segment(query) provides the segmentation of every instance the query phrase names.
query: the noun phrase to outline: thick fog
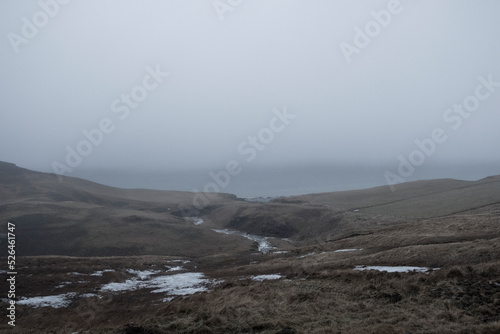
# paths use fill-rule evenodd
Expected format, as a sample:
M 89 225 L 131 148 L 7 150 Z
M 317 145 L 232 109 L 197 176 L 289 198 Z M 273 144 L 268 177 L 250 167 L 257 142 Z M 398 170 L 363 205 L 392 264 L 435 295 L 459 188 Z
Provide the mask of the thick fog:
M 71 175 L 80 169 L 119 169 L 155 171 L 225 168 L 237 170 L 238 164 L 252 167 L 322 165 L 384 165 L 394 176 L 405 177 L 409 169 L 432 164 L 500 164 L 500 46 L 498 42 L 500 1 L 433 1 L 225 0 L 65 0 L 11 1 L 0 2 L 0 113 L 0 159 L 33 169 Z

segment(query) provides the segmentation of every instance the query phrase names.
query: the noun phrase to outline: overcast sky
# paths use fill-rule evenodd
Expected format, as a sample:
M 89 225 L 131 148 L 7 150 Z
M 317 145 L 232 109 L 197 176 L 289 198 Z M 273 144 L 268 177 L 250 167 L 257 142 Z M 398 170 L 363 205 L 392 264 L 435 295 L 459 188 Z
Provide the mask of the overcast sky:
M 102 139 L 96 132 L 90 153 L 73 163 L 78 168 L 127 168 L 173 170 L 225 166 L 229 160 L 248 161 L 255 166 L 308 163 L 339 164 L 384 164 L 398 166 L 398 156 L 408 158 L 417 147 L 414 141 L 432 138 L 433 129 L 442 129 L 447 139 L 425 158 L 428 163 L 500 162 L 500 85 L 491 82 L 500 82 L 500 2 L 495 0 L 475 1 L 396 1 L 304 0 L 117 0 L 29 1 L 7 0 L 0 2 L 0 159 L 31 169 L 51 171 L 55 161 L 67 167 L 68 147 L 78 153 L 78 147 L 87 153 L 89 142 L 82 131 L 101 127 Z M 446 111 L 466 101 L 473 112 Z M 137 97 L 127 105 L 122 98 L 133 93 Z M 257 136 L 257 146 L 251 146 L 248 136 Z M 280 113 L 285 120 L 274 118 Z

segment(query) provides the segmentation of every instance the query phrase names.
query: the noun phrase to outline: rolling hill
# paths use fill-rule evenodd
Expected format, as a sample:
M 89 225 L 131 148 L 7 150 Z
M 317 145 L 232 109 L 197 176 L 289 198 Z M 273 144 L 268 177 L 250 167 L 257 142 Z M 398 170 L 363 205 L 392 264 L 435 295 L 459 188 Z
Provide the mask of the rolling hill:
M 0 332 L 31 334 L 40 333 L 158 334 L 173 333 L 250 333 L 274 334 L 329 333 L 499 333 L 500 327 L 500 176 L 495 176 L 474 182 L 447 179 L 413 182 L 399 185 L 393 193 L 389 187 L 278 198 L 267 203 L 249 202 L 228 194 L 211 194 L 209 204 L 196 208 L 196 194 L 187 192 L 117 189 L 80 179 L 35 172 L 0 162 L 0 220 L 2 232 L 7 232 L 7 222 L 16 223 L 16 328 L 0 322 Z M 2 309 L 8 308 L 9 300 L 3 298 L 0 302 Z M 9 290 L 5 279 L 0 285 L 1 292 Z M 0 245 L 6 246 L 6 234 L 1 234 Z
M 147 255 L 201 256 L 244 251 L 252 248 L 252 242 L 244 238 L 222 235 L 212 229 L 228 229 L 237 230 L 265 237 L 272 237 L 277 245 L 281 245 L 284 238 L 298 247 L 324 241 L 341 239 L 352 235 L 369 233 L 380 228 L 423 219 L 441 217 L 476 209 L 498 205 L 500 201 L 500 175 L 473 182 L 454 180 L 437 180 L 413 182 L 399 185 L 393 193 L 389 187 L 279 198 L 267 203 L 248 202 L 228 194 L 210 194 L 208 205 L 196 207 L 195 193 L 137 189 L 133 190 L 113 188 L 80 179 L 30 171 L 7 163 L 0 163 L 0 220 L 4 225 L 8 220 L 18 223 L 20 251 L 22 255 L 59 255 L 82 256 Z M 195 216 L 204 220 L 203 224 L 195 225 L 191 218 Z

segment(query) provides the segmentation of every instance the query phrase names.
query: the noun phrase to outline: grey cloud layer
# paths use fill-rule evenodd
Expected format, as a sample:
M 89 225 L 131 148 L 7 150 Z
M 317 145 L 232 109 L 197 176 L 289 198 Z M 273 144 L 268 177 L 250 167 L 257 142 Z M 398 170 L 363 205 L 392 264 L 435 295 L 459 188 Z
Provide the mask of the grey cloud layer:
M 82 1 L 42 0 L 38 2 L 11 1 L 0 3 L 0 55 L 2 62 L 0 69 L 0 159 L 14 162 L 29 168 L 49 170 L 54 161 L 65 162 L 67 145 L 75 149 L 84 136 L 81 131 L 98 128 L 100 120 L 110 118 L 116 126 L 81 164 L 82 168 L 118 167 L 172 169 L 220 167 L 238 154 L 238 145 L 268 124 L 273 108 L 287 107 L 297 118 L 253 163 L 257 165 L 289 164 L 304 161 L 323 163 L 374 163 L 398 166 L 398 156 L 406 155 L 416 148 L 414 141 L 426 139 L 434 128 L 442 126 L 444 117 L 457 116 L 446 110 L 475 90 L 479 75 L 500 82 L 500 48 L 496 37 L 500 24 L 497 15 L 500 5 L 497 1 L 401 1 L 394 8 L 394 1 L 257 0 L 249 1 L 221 1 L 232 8 L 221 11 L 212 1 L 136 1 L 130 0 Z M 448 138 L 429 159 L 433 161 L 499 161 L 500 134 L 498 130 L 500 94 L 492 94 L 469 118 L 461 117 L 460 129 L 449 134 Z M 133 108 L 122 96 L 141 84 L 148 67 L 159 66 L 170 75 Z M 347 61 L 341 46 L 346 43 L 354 46 L 359 30 L 371 40 Z M 388 24 L 383 11 L 396 8 Z M 123 111 L 114 114 L 113 103 Z

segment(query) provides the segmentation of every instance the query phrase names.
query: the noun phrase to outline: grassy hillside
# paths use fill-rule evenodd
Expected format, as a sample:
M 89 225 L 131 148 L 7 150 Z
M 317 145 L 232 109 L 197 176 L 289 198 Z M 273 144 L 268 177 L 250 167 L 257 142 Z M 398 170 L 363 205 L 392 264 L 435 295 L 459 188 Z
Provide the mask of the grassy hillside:
M 20 168 L 12 164 L 0 163 L 0 221 L 4 230 L 7 221 L 17 223 L 19 255 L 52 255 L 97 256 L 155 254 L 185 255 L 194 256 L 224 252 L 247 250 L 252 246 L 250 241 L 224 238 L 209 229 L 195 226 L 184 218 L 185 213 L 190 214 L 195 194 L 187 192 L 118 189 L 101 185 L 80 179 L 67 177 L 59 178 L 55 175 L 35 172 Z M 213 194 L 209 205 L 215 205 L 235 201 L 235 195 Z
M 391 216 L 415 218 L 428 218 L 448 215 L 494 204 L 500 203 L 500 176 L 493 176 L 474 182 L 448 179 L 412 182 L 396 185 L 394 193 L 388 186 L 369 189 L 331 193 L 326 193 L 297 196 L 276 200 L 280 202 L 301 204 L 320 205 L 328 207 L 335 211 L 349 211 L 356 210 L 371 215 L 380 214 L 386 216 Z
M 65 308 L 35 308 L 18 305 L 21 316 L 17 333 L 70 333 L 74 332 L 119 334 L 142 333 L 261 333 L 266 334 L 301 333 L 499 333 L 500 326 L 500 205 L 491 210 L 481 209 L 445 218 L 436 218 L 384 228 L 370 234 L 291 249 L 286 253 L 261 255 L 204 257 L 186 264 L 186 269 L 200 271 L 219 282 L 207 292 L 177 297 L 170 301 L 162 301 L 163 296 L 144 288 L 126 293 L 103 291 L 102 286 L 110 282 L 121 282 L 130 278 L 129 269 L 144 270 L 159 269 L 174 258 L 161 256 L 86 258 L 50 257 L 26 257 L 21 260 L 20 296 L 53 295 L 76 292 L 80 294 Z M 354 270 L 355 266 L 421 266 L 435 269 L 429 272 L 395 273 Z M 281 274 L 281 279 L 261 281 L 251 280 L 252 275 Z M 90 274 L 110 268 L 114 270 L 99 277 Z M 89 293 L 97 296 L 88 298 L 80 297 Z M 8 330 L 6 324 L 0 324 L 0 330 Z M 347 248 L 358 251 L 335 252 Z
M 194 193 L 182 192 L 115 189 L 79 179 L 34 172 L 0 162 L 0 223 L 4 232 L 8 221 L 16 223 L 17 279 L 17 327 L 11 328 L 4 322 L 0 324 L 0 331 L 12 333 L 99 333 L 103 334 L 170 333 L 252 333 L 275 334 L 330 333 L 500 333 L 500 177 L 491 177 L 475 182 L 452 180 L 421 181 L 398 185 L 394 193 L 387 186 L 364 190 L 280 198 L 268 203 L 247 202 L 226 194 L 213 194 L 209 203 L 193 214 Z M 195 293 L 186 286 L 176 295 L 155 291 L 146 282 L 183 284 L 190 277 L 203 277 L 204 291 Z M 259 236 L 275 247 L 270 253 L 259 252 L 258 243 L 243 236 L 218 233 L 212 229 L 230 229 Z M 359 269 L 368 266 L 421 266 L 425 272 L 393 273 Z M 25 298 L 36 300 L 67 300 L 61 307 L 24 305 Z M 186 211 L 203 219 L 203 223 L 185 218 Z M 1 291 L 9 291 L 5 279 L 0 285 Z M 6 299 L 1 299 L 1 308 L 7 308 Z M 5 245 L 5 236 L 1 235 L 0 244 Z
M 354 235 L 370 233 L 381 228 L 426 218 L 440 217 L 500 203 L 500 177 L 491 177 L 475 182 L 452 180 L 421 181 L 398 185 L 393 193 L 388 186 L 362 190 L 308 195 L 276 199 L 270 203 L 252 203 L 239 200 L 233 195 L 223 194 L 211 194 L 210 201 L 206 206 L 196 209 L 194 198 L 197 194 L 186 192 L 118 189 L 101 185 L 80 179 L 30 171 L 5 163 L 0 163 L 0 220 L 4 225 L 8 220 L 19 223 L 21 251 L 23 255 L 51 255 L 92 256 L 133 255 L 179 255 L 202 256 L 220 253 L 247 251 L 253 249 L 251 241 L 241 237 L 220 235 L 211 230 L 226 228 L 274 238 L 272 242 L 276 245 L 283 245 L 282 239 L 287 238 L 293 245 L 302 246 L 330 240 L 337 240 Z M 184 216 L 193 214 L 204 219 L 204 224 L 196 226 Z

